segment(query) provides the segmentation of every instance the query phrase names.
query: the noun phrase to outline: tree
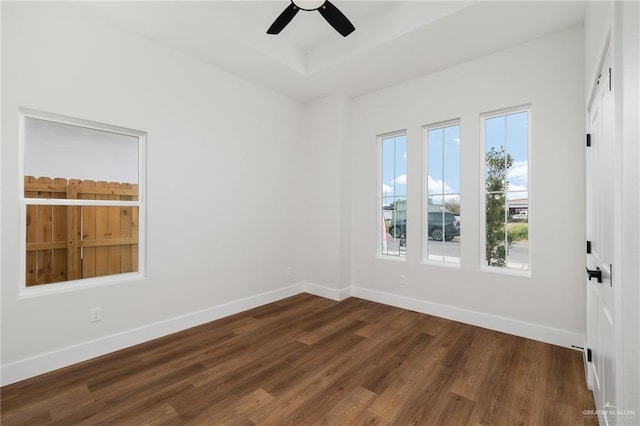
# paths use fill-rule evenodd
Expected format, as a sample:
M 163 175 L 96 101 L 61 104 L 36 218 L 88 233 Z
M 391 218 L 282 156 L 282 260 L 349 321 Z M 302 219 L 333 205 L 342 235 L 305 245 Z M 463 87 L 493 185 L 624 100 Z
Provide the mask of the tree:
M 502 146 L 499 151 L 493 147 L 486 154 L 486 250 L 485 255 L 488 266 L 495 266 L 504 267 L 506 263 L 506 256 L 512 244 L 506 237 L 505 227 L 506 223 L 506 201 L 505 194 L 507 182 L 507 172 L 513 164 L 513 160 L 510 154 L 506 153 Z
M 458 199 L 451 199 L 453 200 L 448 200 L 444 202 L 444 207 L 445 211 L 454 214 L 459 215 L 460 213 L 460 203 Z

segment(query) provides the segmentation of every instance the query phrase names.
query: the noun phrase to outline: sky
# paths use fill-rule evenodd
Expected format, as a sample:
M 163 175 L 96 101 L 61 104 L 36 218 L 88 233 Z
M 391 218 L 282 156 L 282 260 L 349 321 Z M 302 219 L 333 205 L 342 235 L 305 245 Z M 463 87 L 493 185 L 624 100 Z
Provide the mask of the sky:
M 528 113 L 526 111 L 485 119 L 485 147 L 487 152 L 493 147 L 498 150 L 505 146 L 507 151 L 513 159 L 513 164 L 509 172 L 507 177 L 509 184 L 508 191 L 527 191 L 528 187 L 527 173 L 528 163 Z M 527 198 L 526 192 L 522 192 L 518 194 L 513 194 L 508 198 Z
M 460 124 L 449 126 L 426 130 L 427 152 L 426 151 L 427 168 L 428 192 L 431 198 L 432 204 L 442 204 L 442 194 L 460 194 Z M 459 195 L 455 197 L 445 197 L 459 199 Z
M 460 164 L 461 126 L 454 125 L 426 130 L 426 155 L 428 192 L 433 204 L 441 204 L 443 197 L 435 194 L 445 194 L 445 199 L 459 198 L 460 188 Z M 509 194 L 508 199 L 527 198 L 528 183 L 527 179 L 528 157 L 528 112 L 524 111 L 485 119 L 485 147 L 487 152 L 493 147 L 499 150 L 504 146 L 513 159 L 513 164 L 508 174 L 509 191 L 522 191 Z M 406 197 L 407 138 L 405 134 L 382 139 L 382 172 L 384 204 L 389 204 L 394 201 L 390 196 Z
M 24 164 L 24 172 L 25 176 L 60 178 L 131 183 L 138 183 L 138 141 L 137 137 L 93 129 L 67 124 L 27 117 L 25 121 Z
M 407 138 L 405 134 L 382 139 L 382 169 L 383 191 L 383 196 L 387 197 L 391 196 L 402 197 L 406 200 L 407 188 Z M 395 201 L 391 198 L 385 198 L 382 204 L 388 205 Z

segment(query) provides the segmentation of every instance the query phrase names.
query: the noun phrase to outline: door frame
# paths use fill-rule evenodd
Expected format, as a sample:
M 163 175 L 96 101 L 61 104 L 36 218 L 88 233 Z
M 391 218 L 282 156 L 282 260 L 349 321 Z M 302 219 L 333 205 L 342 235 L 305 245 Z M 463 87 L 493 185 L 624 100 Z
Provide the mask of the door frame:
M 615 173 L 617 218 L 616 233 L 616 262 L 618 266 L 614 271 L 614 278 L 618 284 L 615 296 L 617 305 L 616 314 L 617 327 L 616 346 L 616 391 L 618 407 L 624 413 L 617 419 L 620 425 L 637 425 L 640 420 L 640 366 L 637 361 L 640 357 L 640 314 L 638 308 L 640 304 L 640 224 L 638 220 L 640 216 L 640 174 L 638 167 L 640 160 L 640 4 L 636 2 L 614 2 L 613 7 L 613 19 L 610 24 L 614 49 L 613 64 L 613 85 L 615 92 L 621 94 L 615 99 L 616 119 L 615 125 L 616 135 Z

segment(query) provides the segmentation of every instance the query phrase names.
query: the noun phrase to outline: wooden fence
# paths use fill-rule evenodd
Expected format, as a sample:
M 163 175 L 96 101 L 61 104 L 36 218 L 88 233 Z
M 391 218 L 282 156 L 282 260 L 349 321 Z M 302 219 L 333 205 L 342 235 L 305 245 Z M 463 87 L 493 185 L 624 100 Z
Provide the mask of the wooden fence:
M 137 206 L 95 206 L 35 205 L 26 203 L 26 285 L 31 286 L 70 280 L 129 272 L 138 271 L 138 229 L 139 211 Z M 138 184 L 55 178 L 25 176 L 24 189 L 26 198 L 106 200 L 134 201 L 138 199 Z

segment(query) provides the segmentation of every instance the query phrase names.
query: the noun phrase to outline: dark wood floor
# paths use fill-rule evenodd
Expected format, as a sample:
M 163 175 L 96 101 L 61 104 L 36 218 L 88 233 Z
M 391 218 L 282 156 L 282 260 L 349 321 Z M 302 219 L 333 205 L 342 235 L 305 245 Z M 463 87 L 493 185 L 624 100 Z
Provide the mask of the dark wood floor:
M 528 425 L 557 425 L 596 424 L 596 419 L 583 416 L 583 410 L 594 410 L 594 402 L 585 384 L 581 353 L 571 350 L 355 298 L 338 302 L 303 294 L 2 388 L 1 391 L 1 425 L 104 424 L 143 425 L 152 424 L 235 425 L 326 424 L 463 425 L 467 424 Z

